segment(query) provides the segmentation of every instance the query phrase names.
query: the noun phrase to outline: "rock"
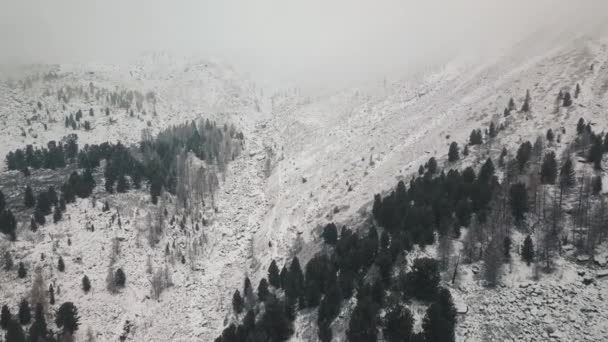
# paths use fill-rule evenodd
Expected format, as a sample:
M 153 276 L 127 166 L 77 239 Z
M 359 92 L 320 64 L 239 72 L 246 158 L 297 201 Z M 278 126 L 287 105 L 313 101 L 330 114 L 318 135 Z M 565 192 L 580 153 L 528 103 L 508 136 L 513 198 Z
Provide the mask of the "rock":
M 584 277 L 582 282 L 583 282 L 584 285 L 589 285 L 593 283 L 594 281 L 594 279 L 588 276 Z
M 603 278 L 608 276 L 608 269 L 604 269 L 602 270 L 598 270 L 596 273 L 596 277 L 599 278 Z
M 467 314 L 468 312 L 468 306 L 466 303 L 462 302 L 455 302 L 455 304 L 456 312 L 459 314 Z
M 576 260 L 579 262 L 587 262 L 592 258 L 589 255 L 585 254 L 581 254 L 576 257 Z
M 478 274 L 480 270 L 478 266 L 475 265 L 471 267 L 471 269 L 474 274 Z
M 603 255 L 596 255 L 594 258 L 595 263 L 603 267 L 607 265 L 608 263 L 608 259 L 606 254 L 601 254 Z

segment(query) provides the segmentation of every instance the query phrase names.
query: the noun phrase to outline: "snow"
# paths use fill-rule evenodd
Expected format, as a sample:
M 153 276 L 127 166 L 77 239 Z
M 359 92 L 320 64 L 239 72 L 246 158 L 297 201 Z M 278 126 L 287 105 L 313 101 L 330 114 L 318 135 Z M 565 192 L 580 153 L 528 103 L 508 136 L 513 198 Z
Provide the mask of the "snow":
M 168 125 L 203 117 L 234 124 L 245 133 L 246 151 L 230 165 L 217 197 L 218 212 L 200 234 L 207 239 L 193 269 L 177 260 L 173 266 L 164 256 L 164 243 L 176 241 L 179 250 L 190 238 L 176 227 L 169 229 L 159 246 L 152 250 L 143 237 L 138 245 L 138 229 L 149 206 L 145 192 L 110 196 L 111 212 L 102 214 L 100 202 L 94 208 L 89 200 L 79 200 L 58 224 L 47 224 L 41 231 L 10 245 L 15 260 L 25 259 L 30 265 L 43 264 L 47 285 L 53 282 L 62 288 L 56 302 L 72 300 L 79 309 L 83 327 L 91 326 L 101 341 L 117 339 L 127 325 L 132 325 L 129 341 L 212 341 L 227 323 L 236 319 L 231 312 L 231 294 L 248 274 L 255 288 L 274 258 L 280 266 L 294 254 L 294 245 L 299 245 L 302 265 L 318 248 L 318 228 L 330 220 L 356 228 L 369 210 L 373 195 L 393 188 L 400 179 L 408 180 L 431 155 L 445 164 L 449 142 L 465 143 L 472 128 L 486 128 L 491 120 L 505 122 L 506 128 L 490 146 L 471 148 L 471 156 L 452 165 L 458 168 L 476 164 L 506 146 L 512 155 L 521 142 L 534 139 L 548 129 L 567 128 L 562 141 L 572 140 L 577 119 L 582 116 L 595 123 L 596 132 L 608 128 L 606 117 L 608 48 L 604 41 L 578 41 L 525 57 L 521 51 L 487 60 L 450 63 L 436 72 L 393 83 L 346 90 L 330 95 L 306 98 L 291 90 L 264 95 L 257 85 L 240 77 L 234 70 L 215 62 L 174 59 L 167 55 L 149 55 L 130 66 L 89 65 L 61 66 L 58 70 L 67 75 L 50 86 L 94 84 L 108 88 L 152 90 L 158 94 L 157 117 L 148 114 L 137 119 L 120 112 L 111 115 L 117 122 L 110 125 L 95 105 L 76 98 L 63 111 L 54 97 L 41 97 L 45 85 L 37 83 L 26 91 L 9 89 L 4 82 L 0 84 L 0 155 L 29 143 L 44 144 L 74 131 L 63 126 L 63 114 L 95 107 L 92 132 L 77 131 L 80 145 L 108 141 L 137 142 L 149 119 L 153 133 Z M 608 284 L 603 278 L 583 286 L 580 269 L 591 275 L 591 265 L 578 265 L 571 256 L 558 259 L 558 271 L 535 281 L 533 270 L 515 258 L 511 270 L 505 270 L 503 286 L 491 291 L 482 285 L 476 270 L 484 265 L 463 265 L 459 282 L 452 288 L 460 312 L 457 333 L 461 341 L 561 339 L 591 341 L 606 339 L 608 312 L 605 303 Z M 115 237 L 122 238 L 119 262 L 127 275 L 127 287 L 115 296 L 104 289 L 110 242 Z M 155 268 L 169 263 L 174 285 L 165 291 L 158 302 L 150 298 L 149 276 L 144 269 L 149 255 Z M 32 281 L 17 280 L 15 272 L 0 281 L 0 290 L 14 311 L 19 299 L 28 292 Z M 46 132 L 38 121 L 32 124 L 33 133 L 22 137 L 18 127 L 28 128 L 25 119 L 39 99 L 57 120 Z M 578 82 L 583 90 L 572 108 L 553 113 L 554 96 L 564 86 L 572 87 Z M 531 114 L 513 113 L 510 118 L 502 119 L 502 110 L 512 96 L 519 106 L 528 88 L 532 97 Z M 315 339 L 309 330 L 314 313 L 298 317 L 294 341 Z M 85 295 L 80 288 L 80 280 L 85 273 L 92 279 L 93 291 Z M 55 271 L 57 255 L 63 255 L 67 269 L 65 273 Z M 121 212 L 122 228 L 108 222 L 117 209 Z M 334 326 L 343 330 L 349 315 L 347 308 Z M 549 147 L 561 153 L 567 145 L 556 143 Z M 87 222 L 95 223 L 95 233 L 83 229 Z M 409 255 L 434 255 L 434 249 Z M 424 307 L 416 309 L 418 327 Z M 272 168 L 268 178 L 265 169 L 269 158 Z M 46 261 L 40 261 L 40 253 L 45 253 Z

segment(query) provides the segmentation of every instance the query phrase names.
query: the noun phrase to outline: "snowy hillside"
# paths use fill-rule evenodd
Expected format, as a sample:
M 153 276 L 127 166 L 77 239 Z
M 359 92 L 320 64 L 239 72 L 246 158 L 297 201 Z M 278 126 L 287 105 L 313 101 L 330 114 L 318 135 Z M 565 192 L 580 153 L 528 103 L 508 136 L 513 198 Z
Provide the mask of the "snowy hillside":
M 203 118 L 236 126 L 244 135 L 244 152 L 227 165 L 211 208 L 203 208 L 180 226 L 181 216 L 175 196 L 167 196 L 166 228 L 156 249 L 146 242 L 146 232 L 157 207 L 151 203 L 146 187 L 123 194 L 104 192 L 102 171 L 95 173 L 97 185 L 91 198 L 76 199 L 55 224 L 49 215 L 44 226 L 32 233 L 29 219 L 19 221 L 15 243 L 2 236 L 0 251 L 9 251 L 16 264 L 24 262 L 28 275 L 20 280 L 15 269 L 0 272 L 1 305 L 8 304 L 15 315 L 19 301 L 30 294 L 36 267 L 41 267 L 46 288 L 53 283 L 57 306 L 71 300 L 79 310 L 82 325 L 75 336 L 84 341 L 89 327 L 98 341 L 213 341 L 227 324 L 237 321 L 232 312 L 232 295 L 247 275 L 256 286 L 274 259 L 281 266 L 297 254 L 303 266 L 322 247 L 320 229 L 331 221 L 357 229 L 370 217 L 374 194 L 390 192 L 400 179 L 408 182 L 431 156 L 449 168 L 478 167 L 488 156 L 496 160 L 504 146 L 512 157 L 521 143 L 544 135 L 548 128 L 560 133 L 561 142 L 551 146 L 559 157 L 574 139 L 579 118 L 592 123 L 595 132 L 608 131 L 608 40 L 578 39 L 529 55 L 518 50 L 490 60 L 452 62 L 441 69 L 415 78 L 342 91 L 329 96 L 305 97 L 290 89 L 270 95 L 228 67 L 218 63 L 175 59 L 165 54 L 151 54 L 128 66 L 98 65 L 47 66 L 28 69 L 16 79 L 0 83 L 0 156 L 29 144 L 39 147 L 70 134 L 77 133 L 80 146 L 106 142 L 139 143 L 144 129 L 156 134 L 169 126 Z M 478 277 L 480 262 L 462 265 L 457 285 L 449 284 L 450 275 L 443 275 L 461 312 L 456 329 L 458 341 L 553 340 L 599 341 L 608 338 L 606 297 L 608 293 L 608 279 L 599 279 L 587 287 L 582 281 L 605 271 L 608 248 L 599 247 L 599 263 L 578 261 L 570 249 L 556 261 L 558 271 L 535 280 L 534 271 L 516 256 L 499 287 L 489 290 Z M 447 161 L 448 148 L 452 140 L 466 146 L 472 129 L 486 129 L 492 122 L 505 127 L 491 144 L 470 147 L 470 156 L 450 165 Z M 141 106 L 133 112 L 111 103 L 91 89 L 102 90 L 102 94 L 131 90 L 145 96 Z M 33 170 L 29 179 L 17 171 L 3 171 L 3 189 L 25 188 L 27 184 L 42 184 L 47 171 Z M 291 341 L 317 340 L 315 312 L 308 311 L 298 316 Z M 116 294 L 105 290 L 110 256 L 116 255 L 111 267 L 121 267 L 126 275 L 126 287 Z M 152 273 L 167 268 L 172 284 L 155 300 L 151 292 Z M 573 92 L 577 82 L 582 90 L 571 108 L 556 108 L 555 99 L 560 90 Z M 334 339 L 342 342 L 354 299 L 345 304 L 335 326 Z M 512 97 L 519 109 L 529 89 L 532 110 L 503 117 L 503 110 Z M 2 191 L 19 204 L 7 202 L 7 207 L 22 208 L 22 193 Z M 58 98 L 58 90 L 72 87 L 74 95 L 66 102 Z M 66 117 L 83 111 L 76 128 L 66 123 Z M 80 286 L 83 275 L 90 277 L 92 290 L 85 294 Z M 438 256 L 434 246 L 407 256 L 421 255 Z M 415 311 L 418 331 L 426 307 L 422 306 Z M 512 245 L 520 246 L 526 234 L 516 232 Z M 56 268 L 60 255 L 67 265 L 63 273 Z M 463 238 L 454 241 L 456 259 Z M 102 210 L 107 200 L 110 211 Z

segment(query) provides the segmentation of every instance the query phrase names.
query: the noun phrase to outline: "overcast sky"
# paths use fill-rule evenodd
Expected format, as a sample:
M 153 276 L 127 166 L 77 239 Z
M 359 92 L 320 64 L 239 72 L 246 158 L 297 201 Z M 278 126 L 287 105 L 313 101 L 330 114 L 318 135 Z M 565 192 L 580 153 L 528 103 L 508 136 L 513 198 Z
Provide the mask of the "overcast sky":
M 223 60 L 256 77 L 295 80 L 310 78 L 327 79 L 356 79 L 379 76 L 392 72 L 406 72 L 447 60 L 464 51 L 483 51 L 504 46 L 547 24 L 563 23 L 567 25 L 576 20 L 606 21 L 607 0 L 288 0 L 178 0 L 168 1 L 146 0 L 0 0 L 0 62 L 123 62 L 133 58 L 143 51 L 166 50 L 179 54 L 198 54 Z

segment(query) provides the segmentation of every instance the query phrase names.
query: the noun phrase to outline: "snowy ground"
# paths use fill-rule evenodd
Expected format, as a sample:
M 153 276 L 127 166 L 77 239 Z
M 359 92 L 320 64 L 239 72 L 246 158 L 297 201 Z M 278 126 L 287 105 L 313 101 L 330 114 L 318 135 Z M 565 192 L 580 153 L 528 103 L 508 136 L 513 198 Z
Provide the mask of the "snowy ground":
M 491 120 L 500 119 L 510 97 L 520 106 L 528 88 L 532 95 L 532 112 L 528 115 L 514 114 L 492 148 L 498 151 L 504 144 L 512 154 L 522 141 L 533 140 L 549 128 L 565 127 L 568 140 L 573 136 L 576 122 L 581 116 L 596 123 L 595 131 L 607 130 L 608 48 L 603 40 L 578 40 L 549 49 L 534 51 L 533 58 L 519 50 L 491 60 L 452 63 L 437 71 L 406 81 L 390 82 L 316 98 L 304 98 L 292 90 L 270 94 L 239 78 L 235 72 L 219 64 L 172 60 L 167 56 L 148 56 L 133 66 L 66 66 L 59 69 L 69 74 L 55 84 L 97 84 L 111 89 L 118 87 L 158 93 L 157 116 L 132 117 L 123 112 L 112 113 L 115 125 L 96 113 L 92 132 L 77 131 L 81 144 L 106 141 L 136 142 L 150 119 L 152 131 L 203 116 L 223 122 L 233 122 L 246 136 L 246 151 L 231 164 L 217 199 L 219 210 L 210 226 L 204 228 L 205 243 L 194 270 L 178 261 L 171 265 L 173 284 L 157 302 L 149 298 L 149 277 L 144 268 L 149 254 L 155 268 L 165 264 L 163 245 L 176 239 L 178 248 L 188 235 L 173 227 L 156 250 L 149 248 L 143 237 L 140 247 L 137 243 L 137 228 L 148 205 L 145 193 L 111 196 L 111 213 L 103 213 L 86 199 L 69 208 L 64 221 L 48 225 L 32 240 L 23 236 L 11 249 L 28 263 L 44 265 L 47 283 L 56 282 L 62 289 L 57 301 L 72 300 L 80 310 L 84 327 L 91 326 L 101 340 L 116 340 L 130 321 L 129 341 L 211 341 L 231 318 L 230 299 L 235 288 L 240 288 L 246 274 L 256 285 L 274 257 L 281 266 L 299 243 L 309 247 L 318 236 L 318 227 L 332 220 L 344 223 L 354 222 L 367 210 L 374 194 L 391 189 L 399 179 L 407 179 L 432 155 L 445 162 L 449 142 L 465 143 L 472 128 L 486 128 Z M 533 281 L 526 266 L 516 263 L 505 279 L 505 286 L 492 291 L 481 286 L 468 265 L 454 295 L 470 307 L 457 328 L 461 341 L 526 340 L 602 340 L 608 336 L 601 323 L 608 316 L 604 298 L 608 296 L 607 279 L 598 279 L 593 285 L 583 286 L 578 271 L 589 275 L 597 271 L 563 258 L 559 272 Z M 64 112 L 55 99 L 41 97 L 46 85 L 38 84 L 27 90 L 9 90 L 4 83 L 0 87 L 0 155 L 29 143 L 43 144 L 73 131 L 63 126 L 63 114 L 82 109 L 85 114 L 94 103 L 71 101 Z M 122 239 L 119 262 L 127 273 L 127 288 L 113 296 L 104 289 L 110 242 L 116 235 Z M 14 272 L 0 280 L 0 291 L 13 308 L 31 287 L 31 280 L 20 281 Z M 41 123 L 32 123 L 32 132 L 23 137 L 18 127 L 28 130 L 26 120 L 39 100 L 58 121 L 44 130 Z M 571 109 L 554 113 L 554 98 L 562 87 L 573 88 L 578 81 L 583 91 Z M 315 334 L 303 334 L 310 322 L 300 317 L 293 340 L 313 340 Z M 79 288 L 84 273 L 92 279 L 93 291 L 86 296 Z M 55 268 L 58 253 L 67 261 L 67 272 L 59 274 Z M 455 166 L 471 164 L 487 152 L 472 150 L 472 156 Z M 108 222 L 119 207 L 123 228 Z M 95 223 L 95 233 L 84 230 L 86 222 Z M 268 164 L 272 167 L 268 178 L 265 172 Z M 41 251 L 48 257 L 40 262 Z

